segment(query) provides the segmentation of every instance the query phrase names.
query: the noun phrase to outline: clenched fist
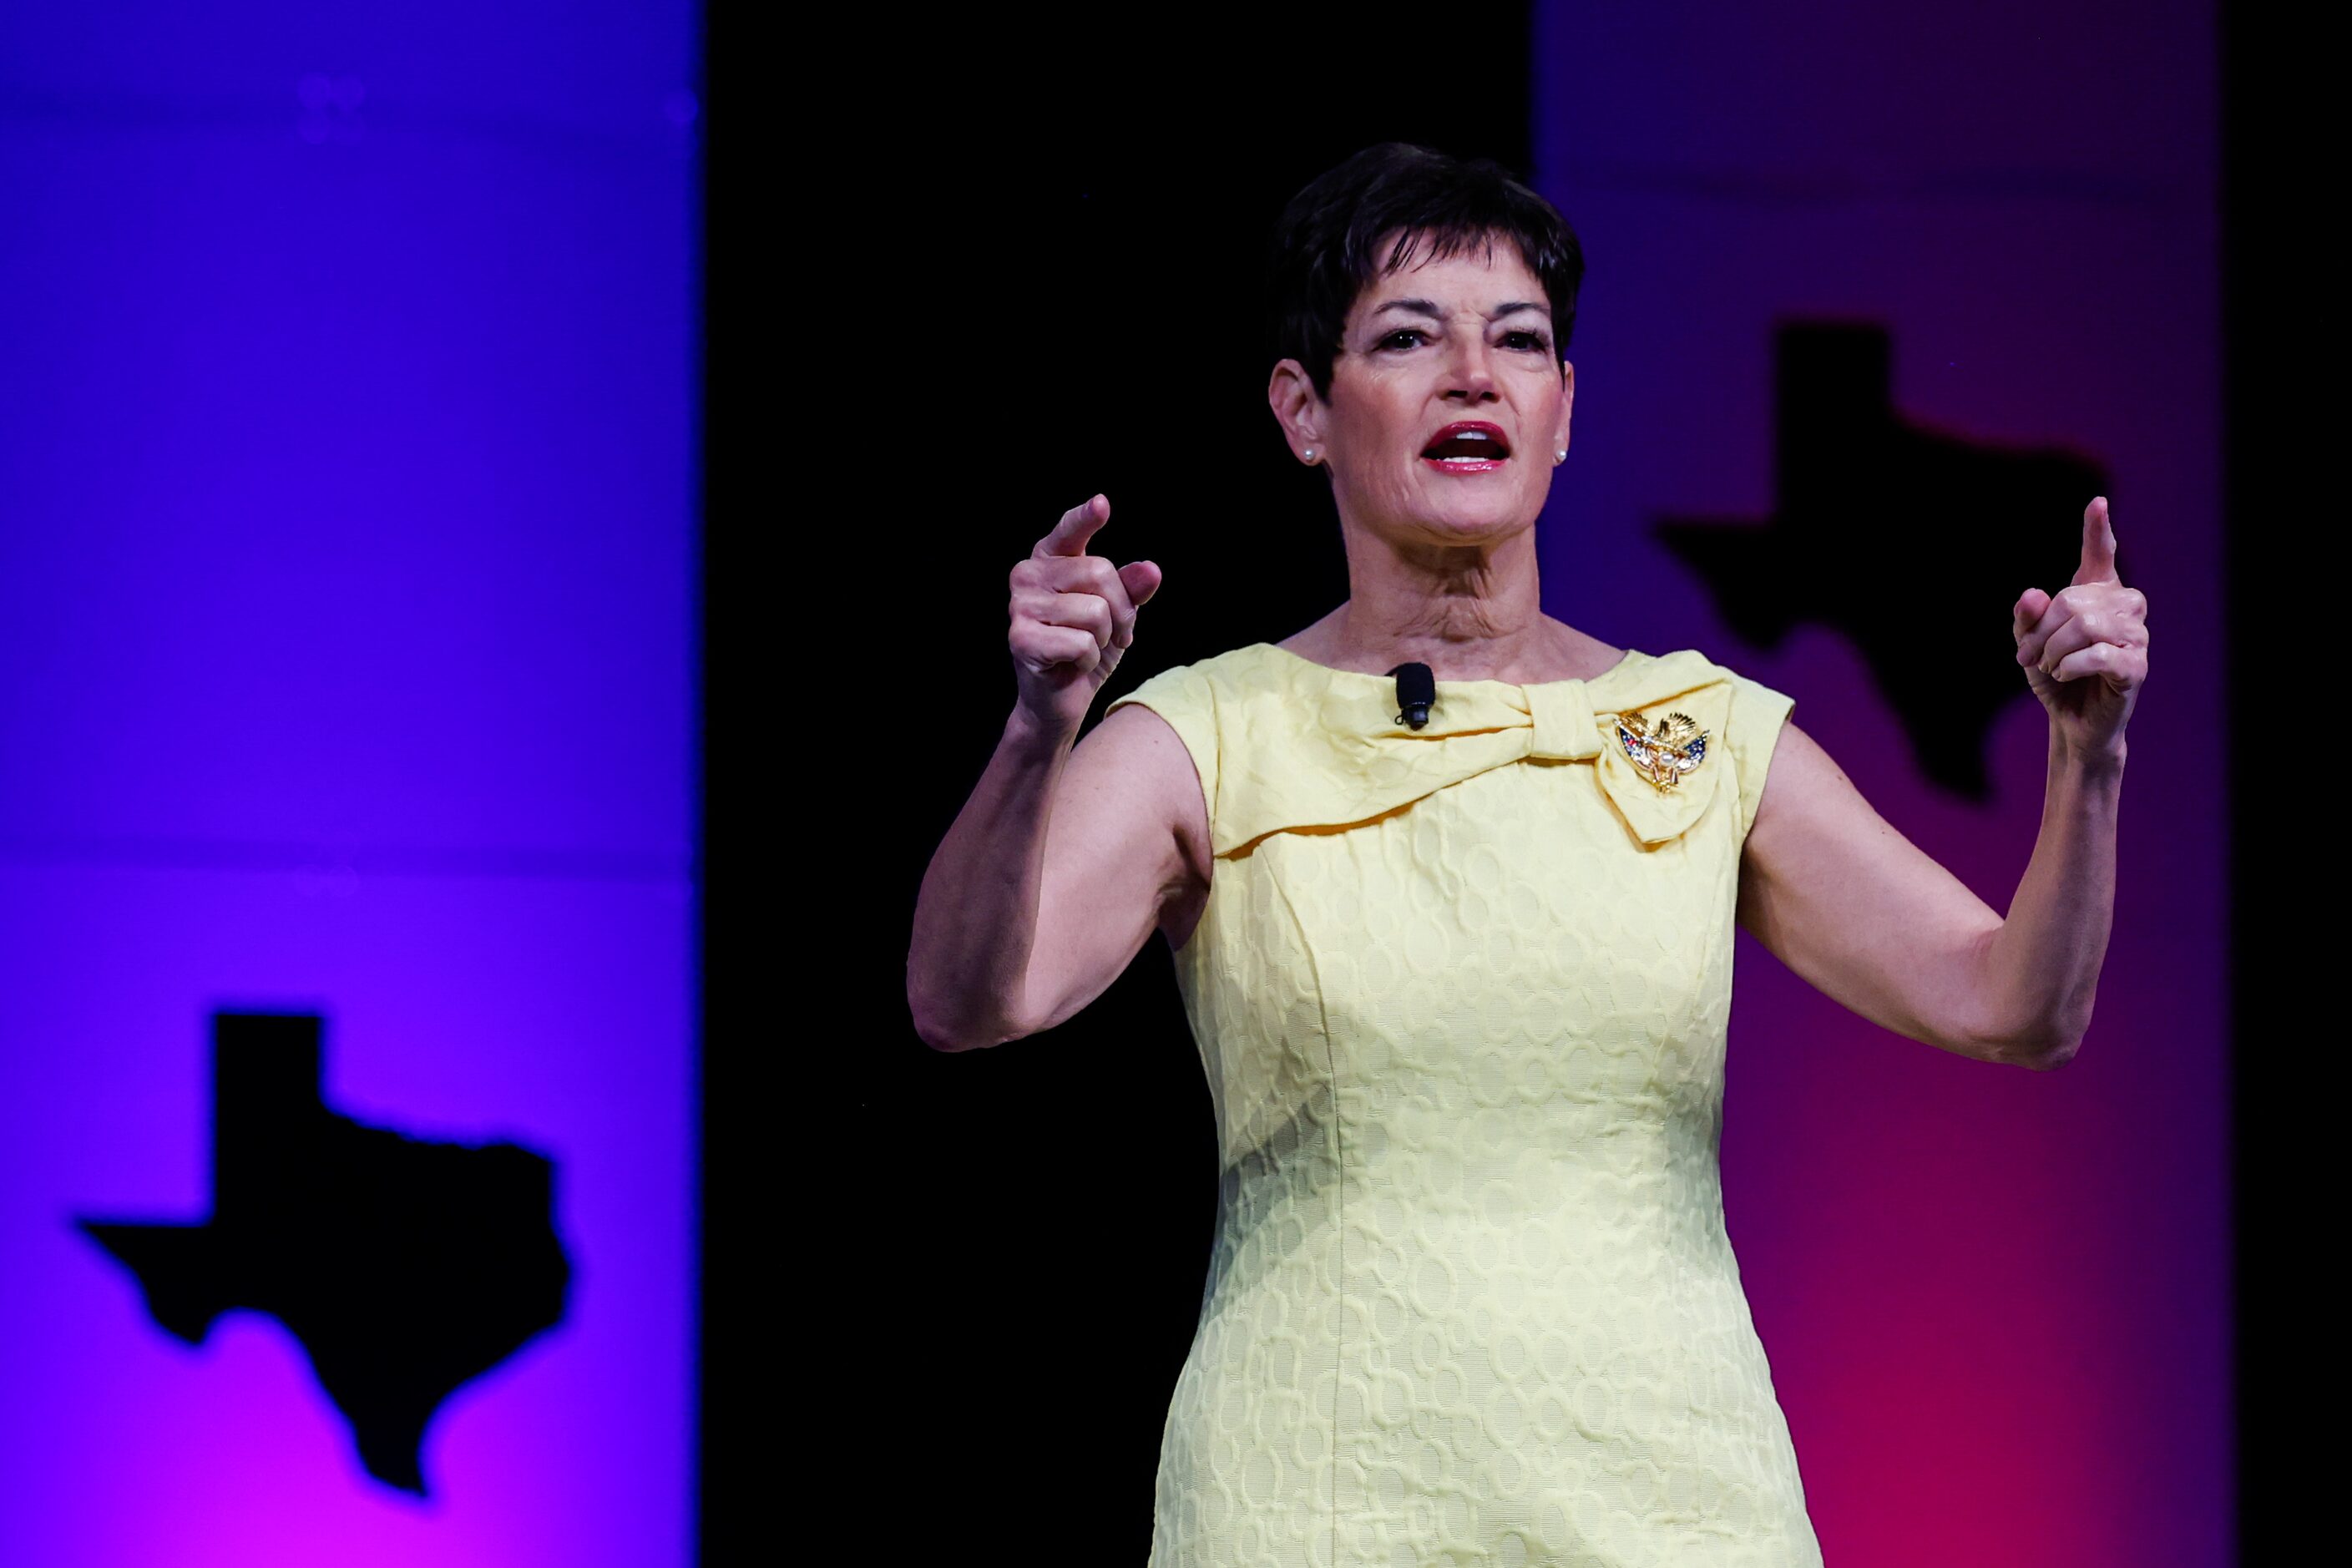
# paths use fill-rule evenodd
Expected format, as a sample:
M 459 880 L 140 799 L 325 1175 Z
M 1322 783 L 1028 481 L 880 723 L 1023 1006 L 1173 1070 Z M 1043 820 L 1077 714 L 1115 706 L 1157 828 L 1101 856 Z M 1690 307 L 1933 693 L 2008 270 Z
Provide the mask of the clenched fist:
M 1088 542 L 1109 518 L 1108 499 L 1098 495 L 1065 513 L 1057 524 L 1010 574 L 1010 648 L 1015 667 L 1019 705 L 1049 733 L 1076 733 L 1093 699 L 1132 642 L 1138 608 L 1150 598 L 1161 583 L 1161 571 L 1148 560 L 1116 568 L 1108 559 L 1086 552 Z
M 2085 508 L 2080 563 L 2069 585 L 2053 596 L 2038 588 L 2027 589 L 2012 608 L 2018 659 L 2036 697 L 2042 702 L 2062 742 L 2084 755 L 2118 752 L 2137 695 L 2147 676 L 2148 639 L 2145 595 L 2121 584 L 2116 567 L 2116 542 L 2106 499 L 2101 496 Z

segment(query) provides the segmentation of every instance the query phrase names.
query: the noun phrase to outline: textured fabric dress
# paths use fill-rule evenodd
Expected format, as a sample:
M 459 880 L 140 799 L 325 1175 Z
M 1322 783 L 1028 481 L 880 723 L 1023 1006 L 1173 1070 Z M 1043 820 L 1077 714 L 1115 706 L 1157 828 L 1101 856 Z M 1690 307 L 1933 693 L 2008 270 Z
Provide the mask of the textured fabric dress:
M 1154 677 L 1129 697 L 1168 721 L 1198 765 L 1215 857 L 1205 910 L 1175 963 L 1215 1105 L 1222 1156 L 1219 1222 L 1199 1326 L 1168 1414 L 1156 1489 L 1152 1568 L 1289 1568 L 1818 1564 L 1792 1447 L 1724 1227 L 1717 1161 L 1739 855 L 1790 700 L 1689 652 L 1627 658 L 1591 682 L 1440 682 L 1430 722 L 1417 732 L 1397 721 L 1394 684 L 1258 644 Z M 1618 732 L 1632 713 L 1656 731 L 1680 712 L 1703 737 L 1698 763 L 1661 790 Z

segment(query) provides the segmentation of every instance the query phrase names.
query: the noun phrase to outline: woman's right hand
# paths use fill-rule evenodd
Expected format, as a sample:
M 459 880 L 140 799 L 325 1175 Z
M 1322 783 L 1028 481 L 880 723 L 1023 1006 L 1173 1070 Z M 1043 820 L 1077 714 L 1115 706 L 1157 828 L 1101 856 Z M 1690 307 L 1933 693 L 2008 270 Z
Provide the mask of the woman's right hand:
M 1132 643 L 1137 610 L 1158 590 L 1162 574 L 1155 563 L 1141 560 L 1116 569 L 1108 558 L 1086 553 L 1089 540 L 1109 518 L 1109 502 L 1099 493 L 1069 511 L 1011 573 L 1009 645 L 1015 668 L 1019 710 L 1043 731 L 1055 737 L 1075 736 L 1095 695 Z

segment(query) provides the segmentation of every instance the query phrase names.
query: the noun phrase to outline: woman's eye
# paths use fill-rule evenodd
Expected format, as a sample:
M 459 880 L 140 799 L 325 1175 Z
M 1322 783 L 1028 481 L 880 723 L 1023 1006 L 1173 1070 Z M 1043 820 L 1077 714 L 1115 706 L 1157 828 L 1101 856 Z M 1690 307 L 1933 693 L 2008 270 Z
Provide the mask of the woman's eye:
M 1416 346 L 1425 340 L 1425 334 L 1412 329 L 1402 329 L 1384 335 L 1377 346 L 1383 349 L 1407 349 Z
M 1514 350 L 1538 351 L 1547 349 L 1548 345 L 1540 333 L 1530 331 L 1514 331 L 1504 335 L 1503 345 L 1507 348 Z

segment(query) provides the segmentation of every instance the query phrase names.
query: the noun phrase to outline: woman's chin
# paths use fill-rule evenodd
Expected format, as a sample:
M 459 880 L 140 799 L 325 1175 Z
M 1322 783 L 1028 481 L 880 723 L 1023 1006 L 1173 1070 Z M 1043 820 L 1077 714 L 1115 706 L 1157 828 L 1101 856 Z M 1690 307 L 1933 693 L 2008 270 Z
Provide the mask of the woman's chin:
M 1511 503 L 1507 498 L 1496 497 L 1419 510 L 1404 521 L 1411 533 L 1423 542 L 1451 546 L 1465 546 L 1489 543 L 1519 532 L 1532 525 L 1533 512 Z

